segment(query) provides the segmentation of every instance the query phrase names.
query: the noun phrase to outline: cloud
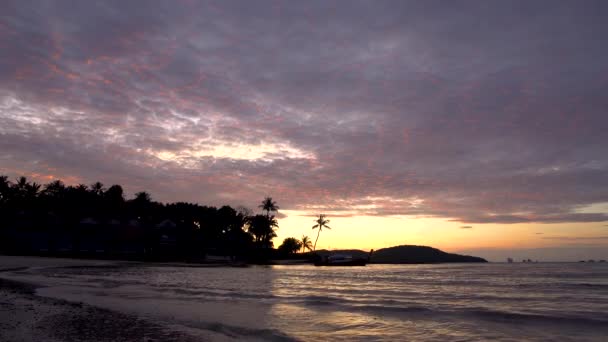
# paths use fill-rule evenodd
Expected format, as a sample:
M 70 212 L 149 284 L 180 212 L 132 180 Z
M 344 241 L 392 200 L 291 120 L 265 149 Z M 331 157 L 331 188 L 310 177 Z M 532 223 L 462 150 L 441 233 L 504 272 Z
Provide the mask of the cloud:
M 542 239 L 550 240 L 569 241 L 590 241 L 599 240 L 603 241 L 604 240 L 608 240 L 608 236 L 599 236 L 581 237 L 561 236 L 545 236 L 547 237 L 542 237 Z
M 542 235 L 545 233 L 539 232 L 534 233 L 537 235 Z
M 599 57 L 608 54 L 606 44 L 598 44 L 608 32 L 604 20 L 606 9 L 589 4 L 536 1 L 515 6 L 501 5 L 386 2 L 380 5 L 357 1 L 347 6 L 326 2 L 249 4 L 237 3 L 108 1 L 101 3 L 31 2 L 7 1 L 0 22 L 0 157 L 1 173 L 60 177 L 85 182 L 122 183 L 128 191 L 150 190 L 157 200 L 179 200 L 211 204 L 255 205 L 263 194 L 271 194 L 283 208 L 332 213 L 336 216 L 377 215 L 409 215 L 446 218 L 465 223 L 607 222 L 606 212 L 577 212 L 582 207 L 608 202 L 608 164 L 603 147 L 608 145 L 605 89 L 607 85 L 608 63 Z
M 281 212 L 279 212 L 275 214 L 276 218 L 279 219 L 287 218 L 288 216 L 288 215 Z
M 460 226 L 460 229 L 471 229 L 474 227 L 472 226 L 467 225 L 465 226 Z

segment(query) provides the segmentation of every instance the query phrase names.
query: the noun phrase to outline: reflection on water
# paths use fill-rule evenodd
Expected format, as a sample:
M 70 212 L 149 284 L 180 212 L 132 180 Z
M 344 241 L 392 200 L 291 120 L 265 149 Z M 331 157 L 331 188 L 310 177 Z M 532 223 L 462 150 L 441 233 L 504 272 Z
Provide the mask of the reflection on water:
M 178 327 L 214 331 L 223 337 L 274 340 L 294 339 L 301 340 L 337 339 L 374 340 L 455 340 L 546 339 L 601 340 L 608 335 L 608 269 L 607 265 L 551 264 L 518 265 L 514 264 L 488 264 L 484 265 L 373 265 L 355 268 L 321 268 L 310 266 L 289 266 L 234 268 L 159 267 L 155 266 L 117 267 L 49 268 L 32 272 L 29 276 L 53 286 L 40 290 L 41 294 L 82 301 L 118 310 L 133 312 Z

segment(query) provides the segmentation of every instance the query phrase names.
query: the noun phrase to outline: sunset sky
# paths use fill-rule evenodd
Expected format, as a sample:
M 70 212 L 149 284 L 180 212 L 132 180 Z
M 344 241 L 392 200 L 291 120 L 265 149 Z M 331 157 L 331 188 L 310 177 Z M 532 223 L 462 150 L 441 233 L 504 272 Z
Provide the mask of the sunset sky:
M 286 1 L 73 1 L 1 1 L 0 6 L 0 172 L 13 178 L 22 175 L 43 183 L 59 178 L 70 184 L 95 182 L 123 185 L 129 195 L 147 189 L 158 202 L 186 201 L 209 205 L 242 205 L 256 210 L 264 196 L 272 196 L 281 208 L 277 243 L 289 236 L 313 235 L 314 214 L 327 213 L 332 230 L 322 232 L 317 248 L 378 248 L 400 244 L 421 244 L 503 260 L 507 256 L 548 260 L 608 258 L 608 1 Z

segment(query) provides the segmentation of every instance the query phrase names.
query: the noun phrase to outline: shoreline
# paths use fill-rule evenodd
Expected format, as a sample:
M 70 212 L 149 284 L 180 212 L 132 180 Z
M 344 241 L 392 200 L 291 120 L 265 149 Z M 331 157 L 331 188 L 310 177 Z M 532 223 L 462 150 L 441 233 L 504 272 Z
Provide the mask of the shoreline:
M 81 303 L 46 297 L 36 295 L 37 285 L 3 278 L 0 275 L 0 340 L 5 341 L 141 341 L 151 342 L 158 341 L 203 341 L 209 339 L 202 336 L 194 336 L 172 330 L 161 325 L 136 316 L 109 310 Z

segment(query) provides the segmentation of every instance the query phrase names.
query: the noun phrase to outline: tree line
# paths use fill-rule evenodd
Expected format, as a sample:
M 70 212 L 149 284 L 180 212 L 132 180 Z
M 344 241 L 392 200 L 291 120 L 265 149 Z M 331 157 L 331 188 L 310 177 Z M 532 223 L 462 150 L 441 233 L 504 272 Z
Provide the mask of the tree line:
M 121 185 L 104 186 L 100 181 L 89 185 L 67 185 L 59 179 L 44 185 L 29 181 L 25 176 L 12 181 L 6 176 L 0 176 L 0 251 L 4 253 L 23 254 L 41 253 L 58 254 L 64 253 L 82 255 L 91 254 L 123 257 L 127 254 L 137 258 L 184 259 L 198 259 L 210 254 L 224 256 L 233 259 L 261 260 L 311 249 L 311 241 L 306 236 L 301 240 L 288 237 L 278 249 L 274 249 L 273 240 L 279 227 L 276 217 L 279 207 L 271 197 L 266 197 L 258 207 L 264 212 L 259 215 L 244 207 L 233 208 L 227 205 L 218 208 L 186 202 L 164 203 L 154 201 L 149 193 L 144 191 L 136 193 L 133 198 L 126 199 Z

